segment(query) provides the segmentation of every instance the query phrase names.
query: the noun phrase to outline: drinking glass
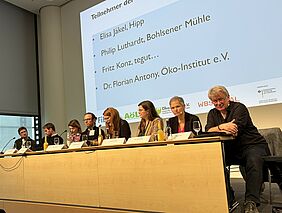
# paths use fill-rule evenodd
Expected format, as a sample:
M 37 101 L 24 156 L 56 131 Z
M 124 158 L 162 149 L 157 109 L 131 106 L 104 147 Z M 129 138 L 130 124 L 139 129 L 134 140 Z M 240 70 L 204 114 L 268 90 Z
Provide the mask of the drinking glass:
M 67 146 L 69 147 L 72 142 L 71 133 L 69 132 L 67 132 Z
M 59 145 L 60 141 L 59 138 L 55 137 L 57 138 L 54 138 L 54 145 Z
M 88 141 L 88 135 L 84 134 L 82 136 L 82 141 Z
M 166 140 L 170 140 L 171 139 L 172 131 L 170 126 L 166 126 L 165 130 L 165 134 Z
M 110 132 L 109 128 L 106 128 L 106 137 L 105 135 L 106 139 L 111 139 L 112 138 Z
M 113 138 L 119 138 L 119 132 L 117 131 L 113 131 L 112 139 Z
M 199 121 L 193 121 L 193 129 L 196 133 L 197 136 L 200 130 L 201 130 L 201 126 Z
M 158 141 L 158 133 L 154 133 L 153 136 L 153 141 Z

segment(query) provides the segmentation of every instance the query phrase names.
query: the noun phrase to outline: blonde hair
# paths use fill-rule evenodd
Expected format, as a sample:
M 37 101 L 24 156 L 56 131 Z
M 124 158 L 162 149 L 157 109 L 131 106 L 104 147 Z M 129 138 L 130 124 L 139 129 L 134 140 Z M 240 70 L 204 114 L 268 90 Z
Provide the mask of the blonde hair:
M 223 86 L 218 85 L 213 87 L 208 91 L 208 96 L 210 100 L 214 97 L 218 95 L 220 93 L 225 95 L 225 97 L 229 97 L 229 93 L 227 89 Z
M 174 101 L 178 101 L 180 104 L 185 105 L 184 99 L 183 98 L 178 96 L 175 96 L 171 98 L 169 102 L 170 106 L 171 104 L 171 102 Z

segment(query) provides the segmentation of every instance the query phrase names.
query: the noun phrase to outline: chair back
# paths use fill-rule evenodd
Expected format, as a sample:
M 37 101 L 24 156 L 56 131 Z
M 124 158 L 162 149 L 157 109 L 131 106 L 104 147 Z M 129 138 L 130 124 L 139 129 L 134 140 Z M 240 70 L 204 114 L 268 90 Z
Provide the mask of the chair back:
M 272 156 L 282 156 L 282 132 L 280 128 L 276 127 L 273 128 L 259 129 L 259 133 L 264 137 L 267 142 Z

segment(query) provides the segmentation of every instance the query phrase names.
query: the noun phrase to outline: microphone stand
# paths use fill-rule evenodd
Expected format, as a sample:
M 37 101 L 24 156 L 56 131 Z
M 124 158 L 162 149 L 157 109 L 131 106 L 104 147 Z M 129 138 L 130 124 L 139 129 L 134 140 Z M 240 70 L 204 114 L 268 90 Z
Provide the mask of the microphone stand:
M 0 153 L 3 154 L 3 152 L 7 146 L 8 146 L 10 142 L 16 138 L 17 137 L 14 137 L 10 139 L 5 145 L 2 149 Z
M 64 130 L 59 136 L 61 137 L 63 134 L 67 132 L 67 130 Z

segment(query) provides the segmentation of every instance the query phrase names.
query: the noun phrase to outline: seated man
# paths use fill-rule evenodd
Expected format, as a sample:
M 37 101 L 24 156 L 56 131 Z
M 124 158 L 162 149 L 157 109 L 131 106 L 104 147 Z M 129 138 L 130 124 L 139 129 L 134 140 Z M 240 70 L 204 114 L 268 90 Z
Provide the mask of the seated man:
M 59 144 L 63 144 L 64 141 L 62 137 L 56 133 L 55 127 L 53 123 L 47 123 L 43 126 L 44 134 L 45 132 L 45 137 L 44 137 L 42 138 L 40 144 L 40 148 L 38 149 L 42 150 L 43 149 L 43 145 L 45 141 L 45 138 L 46 137 L 48 145 L 55 145 L 54 141 L 57 140 L 58 140 Z
M 247 107 L 241 103 L 231 101 L 227 89 L 222 86 L 215 86 L 208 91 L 208 96 L 214 105 L 215 108 L 210 110 L 207 119 L 206 131 L 213 132 L 218 132 L 222 131 L 230 133 L 235 137 L 235 141 L 228 141 L 224 144 L 226 165 L 240 164 L 246 168 L 246 187 L 244 209 L 244 213 L 258 213 L 257 205 L 258 207 L 260 204 L 260 194 L 263 181 L 263 166 L 264 162 L 262 157 L 270 154 L 266 141 L 259 133 L 257 129 L 252 122 Z M 230 180 L 228 180 L 227 186 L 231 191 Z
M 81 140 L 85 140 L 87 141 L 87 145 L 93 145 L 96 143 L 94 142 L 98 140 L 99 133 L 99 129 L 96 125 L 96 121 L 97 117 L 92 113 L 90 112 L 88 112 L 84 114 L 84 123 L 86 127 L 86 129 L 85 131 L 81 133 Z M 105 138 L 105 134 L 103 130 L 101 128 L 101 133 L 103 137 L 104 138 Z
M 31 150 L 36 151 L 36 145 L 35 141 L 31 139 L 28 135 L 28 132 L 26 127 L 21 127 L 18 129 L 18 133 L 20 136 L 20 138 L 15 141 L 14 146 L 15 149 L 19 150 L 23 147 L 25 147 L 25 143 L 28 141 L 32 142 L 31 143 L 30 151 Z

